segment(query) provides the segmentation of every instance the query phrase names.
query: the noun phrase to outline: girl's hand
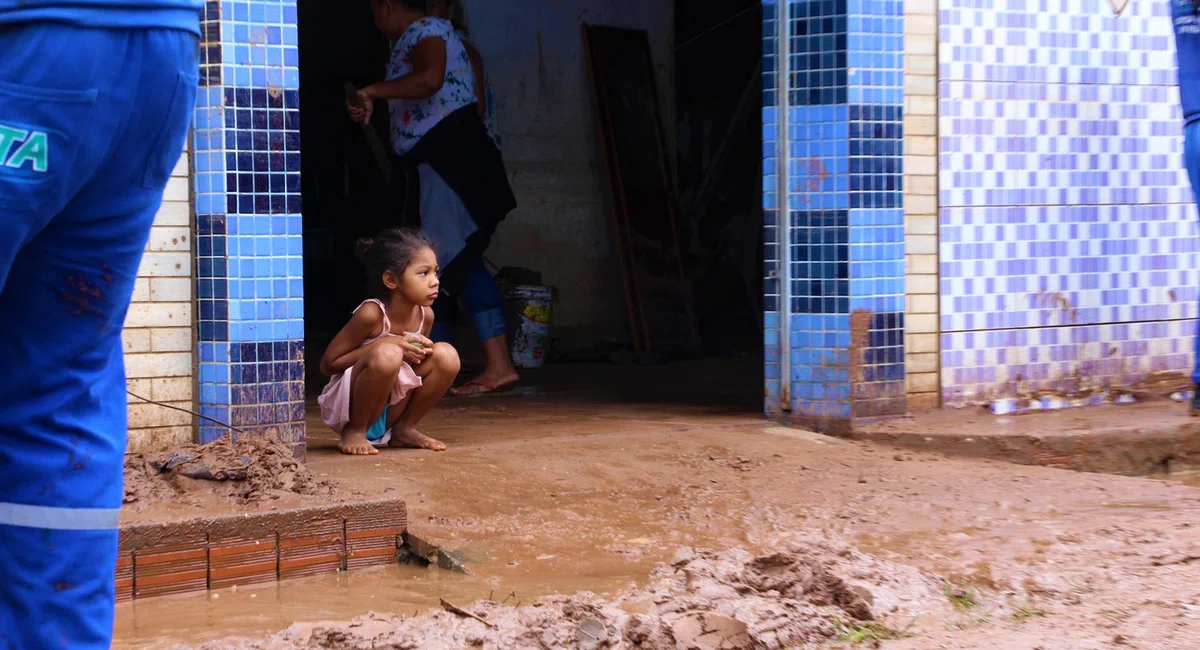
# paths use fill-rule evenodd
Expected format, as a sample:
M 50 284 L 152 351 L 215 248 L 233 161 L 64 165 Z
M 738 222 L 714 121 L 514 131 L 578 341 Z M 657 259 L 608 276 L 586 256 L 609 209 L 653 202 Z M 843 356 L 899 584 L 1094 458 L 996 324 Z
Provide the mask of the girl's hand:
M 415 342 L 420 344 L 426 348 L 432 349 L 434 345 L 433 341 L 418 332 L 403 332 L 402 335 L 406 340 Z
M 415 341 L 405 339 L 392 344 L 397 345 L 402 350 L 404 359 L 407 363 L 414 367 L 421 364 L 432 352 L 432 349 L 421 346 Z
M 419 350 L 423 355 L 417 363 L 410 362 L 413 366 L 418 364 L 430 355 L 433 351 L 434 342 L 417 332 L 405 332 L 402 334 L 404 342 L 403 347 L 406 351 L 406 361 L 407 359 L 407 350 Z

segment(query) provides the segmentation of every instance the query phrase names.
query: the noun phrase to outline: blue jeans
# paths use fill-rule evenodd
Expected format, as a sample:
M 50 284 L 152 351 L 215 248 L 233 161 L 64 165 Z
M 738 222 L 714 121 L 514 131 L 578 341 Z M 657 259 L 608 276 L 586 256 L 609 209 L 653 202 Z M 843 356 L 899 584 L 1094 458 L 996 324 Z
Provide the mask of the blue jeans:
M 0 423 L 0 648 L 101 650 L 111 647 L 119 509 L 123 501 L 123 457 L 126 446 L 127 404 L 121 333 L 142 255 L 167 182 L 182 152 L 195 104 L 198 67 L 198 37 L 183 31 L 79 28 L 65 24 L 37 23 L 0 29 L 0 207 Z
M 507 329 L 503 308 L 503 296 L 494 279 L 485 267 L 483 261 L 480 259 L 474 263 L 463 284 L 461 296 L 448 295 L 443 292 L 434 303 L 435 320 L 431 335 L 433 341 L 454 343 L 454 328 L 457 321 L 457 299 L 461 297 L 470 313 L 473 324 L 480 341 L 486 341 L 505 334 Z
M 1200 120 L 1185 125 L 1185 135 L 1184 150 L 1185 166 L 1195 195 L 1200 206 Z M 1198 321 L 1198 329 L 1195 343 L 1194 356 L 1194 364 L 1192 378 L 1194 383 L 1200 383 L 1200 321 Z

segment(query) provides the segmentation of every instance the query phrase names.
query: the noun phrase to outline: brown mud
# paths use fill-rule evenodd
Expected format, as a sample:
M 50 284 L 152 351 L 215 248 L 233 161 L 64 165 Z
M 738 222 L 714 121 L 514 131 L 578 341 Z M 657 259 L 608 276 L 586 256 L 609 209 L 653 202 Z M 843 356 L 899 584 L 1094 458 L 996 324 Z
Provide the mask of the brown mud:
M 320 478 L 292 454 L 291 448 L 269 433 L 261 434 L 242 434 L 235 440 L 227 436 L 206 445 L 190 445 L 170 452 L 128 454 L 125 459 L 125 491 L 123 515 L 127 522 L 134 514 L 140 514 L 139 520 L 153 519 L 164 509 L 179 511 L 190 507 L 194 514 L 207 514 L 216 504 L 225 503 L 243 513 L 244 506 L 281 501 L 291 504 L 305 497 L 319 498 L 325 503 L 337 497 L 338 487 L 335 482 Z
M 116 648 L 166 648 L 174 644 L 198 646 L 231 636 L 265 639 L 298 622 L 293 634 L 318 627 L 355 633 L 371 610 L 387 633 L 400 625 L 419 626 L 420 612 L 439 608 L 440 598 L 473 613 L 502 616 L 487 599 L 515 607 L 514 617 L 544 595 L 594 593 L 553 602 L 619 603 L 631 582 L 648 592 L 679 576 L 651 575 L 655 566 L 670 563 L 678 548 L 744 550 L 746 558 L 768 556 L 792 539 L 851 551 L 816 554 L 834 576 L 871 594 L 867 600 L 878 629 L 826 608 L 853 629 L 835 633 L 827 646 L 880 637 L 884 650 L 1090 650 L 1096 649 L 1194 650 L 1200 626 L 1200 489 L 1161 481 L 958 458 L 826 437 L 763 423 L 759 395 L 749 395 L 740 409 L 706 387 L 761 386 L 760 382 L 707 367 L 682 365 L 683 369 L 595 370 L 620 395 L 558 394 L 535 398 L 493 397 L 448 404 L 432 413 L 426 429 L 450 445 L 443 454 L 391 449 L 368 459 L 347 459 L 336 452 L 336 438 L 311 419 L 308 467 L 346 490 L 387 490 L 406 499 L 413 532 L 464 557 L 473 575 L 395 566 L 203 595 L 136 601 L 118 607 Z M 1180 417 L 1181 404 L 1165 403 L 1159 416 L 1149 404 L 1086 410 L 1063 419 L 1051 414 L 1004 419 L 989 426 L 1032 434 Z M 977 421 L 954 421 L 952 412 L 932 430 L 972 430 Z M 426 617 L 464 628 L 474 624 L 446 611 Z M 337 634 L 311 646 L 338 648 Z
M 442 610 L 407 618 L 373 612 L 347 623 L 297 625 L 263 640 L 229 640 L 205 644 L 202 650 L 296 650 L 307 648 L 450 650 L 461 648 L 537 648 L 593 650 L 604 648 L 738 650 L 812 647 L 874 621 L 877 611 L 914 616 L 942 607 L 938 582 L 913 570 L 860 554 L 844 544 L 813 538 L 796 537 L 776 542 L 774 551 L 756 556 L 741 550 L 718 552 L 680 549 L 670 563 L 655 570 L 647 587 L 630 587 L 607 599 L 588 594 L 546 597 L 523 607 L 486 600 L 463 606 L 442 599 Z

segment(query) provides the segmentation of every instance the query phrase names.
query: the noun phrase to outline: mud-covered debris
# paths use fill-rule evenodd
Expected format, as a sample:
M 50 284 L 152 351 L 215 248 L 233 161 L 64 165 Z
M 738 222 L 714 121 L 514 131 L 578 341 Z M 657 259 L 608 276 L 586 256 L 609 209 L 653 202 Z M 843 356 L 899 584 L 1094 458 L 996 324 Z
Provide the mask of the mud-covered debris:
M 493 623 L 484 618 L 469 611 L 459 606 L 453 604 L 443 599 L 439 599 L 442 608 L 452 613 L 479 621 L 489 627 L 496 627 Z
M 677 646 L 693 650 L 721 650 L 752 647 L 753 643 L 745 623 L 729 617 L 713 615 L 703 612 L 697 612 L 679 619 L 672 627 L 671 631 Z
M 412 564 L 423 566 L 435 565 L 441 569 L 470 575 L 470 571 L 466 565 L 465 559 L 456 553 L 448 551 L 432 543 L 417 536 L 410 532 L 406 532 L 404 536 L 404 543 L 400 550 L 398 558 L 401 563 Z
M 175 500 L 190 493 L 207 491 L 222 494 L 242 504 L 272 499 L 284 492 L 309 495 L 330 493 L 335 486 L 330 482 L 318 479 L 293 453 L 290 446 L 280 441 L 276 432 L 267 431 L 261 434 L 241 433 L 235 441 L 229 435 L 206 445 L 192 445 L 170 452 L 158 454 L 128 454 L 125 459 L 125 504 Z
M 173 471 L 181 475 L 196 479 L 217 481 L 234 480 L 246 480 L 249 468 L 253 461 L 249 456 L 240 456 L 230 460 L 227 464 L 213 468 L 200 454 L 177 452 L 166 454 L 155 460 L 150 461 L 150 465 L 162 472 L 169 472 Z
M 646 650 L 779 650 L 796 647 L 813 647 L 832 639 L 846 622 L 868 622 L 875 617 L 872 606 L 893 607 L 898 600 L 934 600 L 937 585 L 912 570 L 824 541 L 793 540 L 782 543 L 776 551 L 756 556 L 741 549 L 719 552 L 681 548 L 671 563 L 655 570 L 647 587 L 631 587 L 608 599 L 588 593 L 543 598 L 530 605 L 518 606 L 486 600 L 463 606 L 449 606 L 409 618 L 374 615 L 343 624 L 299 624 L 266 639 L 221 641 L 202 646 L 204 650 L 296 650 L 313 648 L 447 650 L 470 647 L 504 649 L 549 648 L 565 650 L 633 649 Z

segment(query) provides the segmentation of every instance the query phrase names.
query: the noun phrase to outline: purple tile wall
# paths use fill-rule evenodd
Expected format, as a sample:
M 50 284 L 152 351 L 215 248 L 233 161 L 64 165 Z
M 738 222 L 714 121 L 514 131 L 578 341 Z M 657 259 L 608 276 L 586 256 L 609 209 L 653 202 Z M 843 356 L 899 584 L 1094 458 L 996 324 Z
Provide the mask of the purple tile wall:
M 1123 16 L 1115 18 L 1109 3 L 1086 0 L 939 0 L 940 237 L 942 385 L 945 402 L 950 406 L 1040 389 L 1065 390 L 1135 382 L 1154 371 L 1189 371 L 1196 314 L 1198 252 L 1196 210 L 1182 163 L 1182 125 L 1175 82 L 1173 40 L 1166 2 L 1131 2 Z

